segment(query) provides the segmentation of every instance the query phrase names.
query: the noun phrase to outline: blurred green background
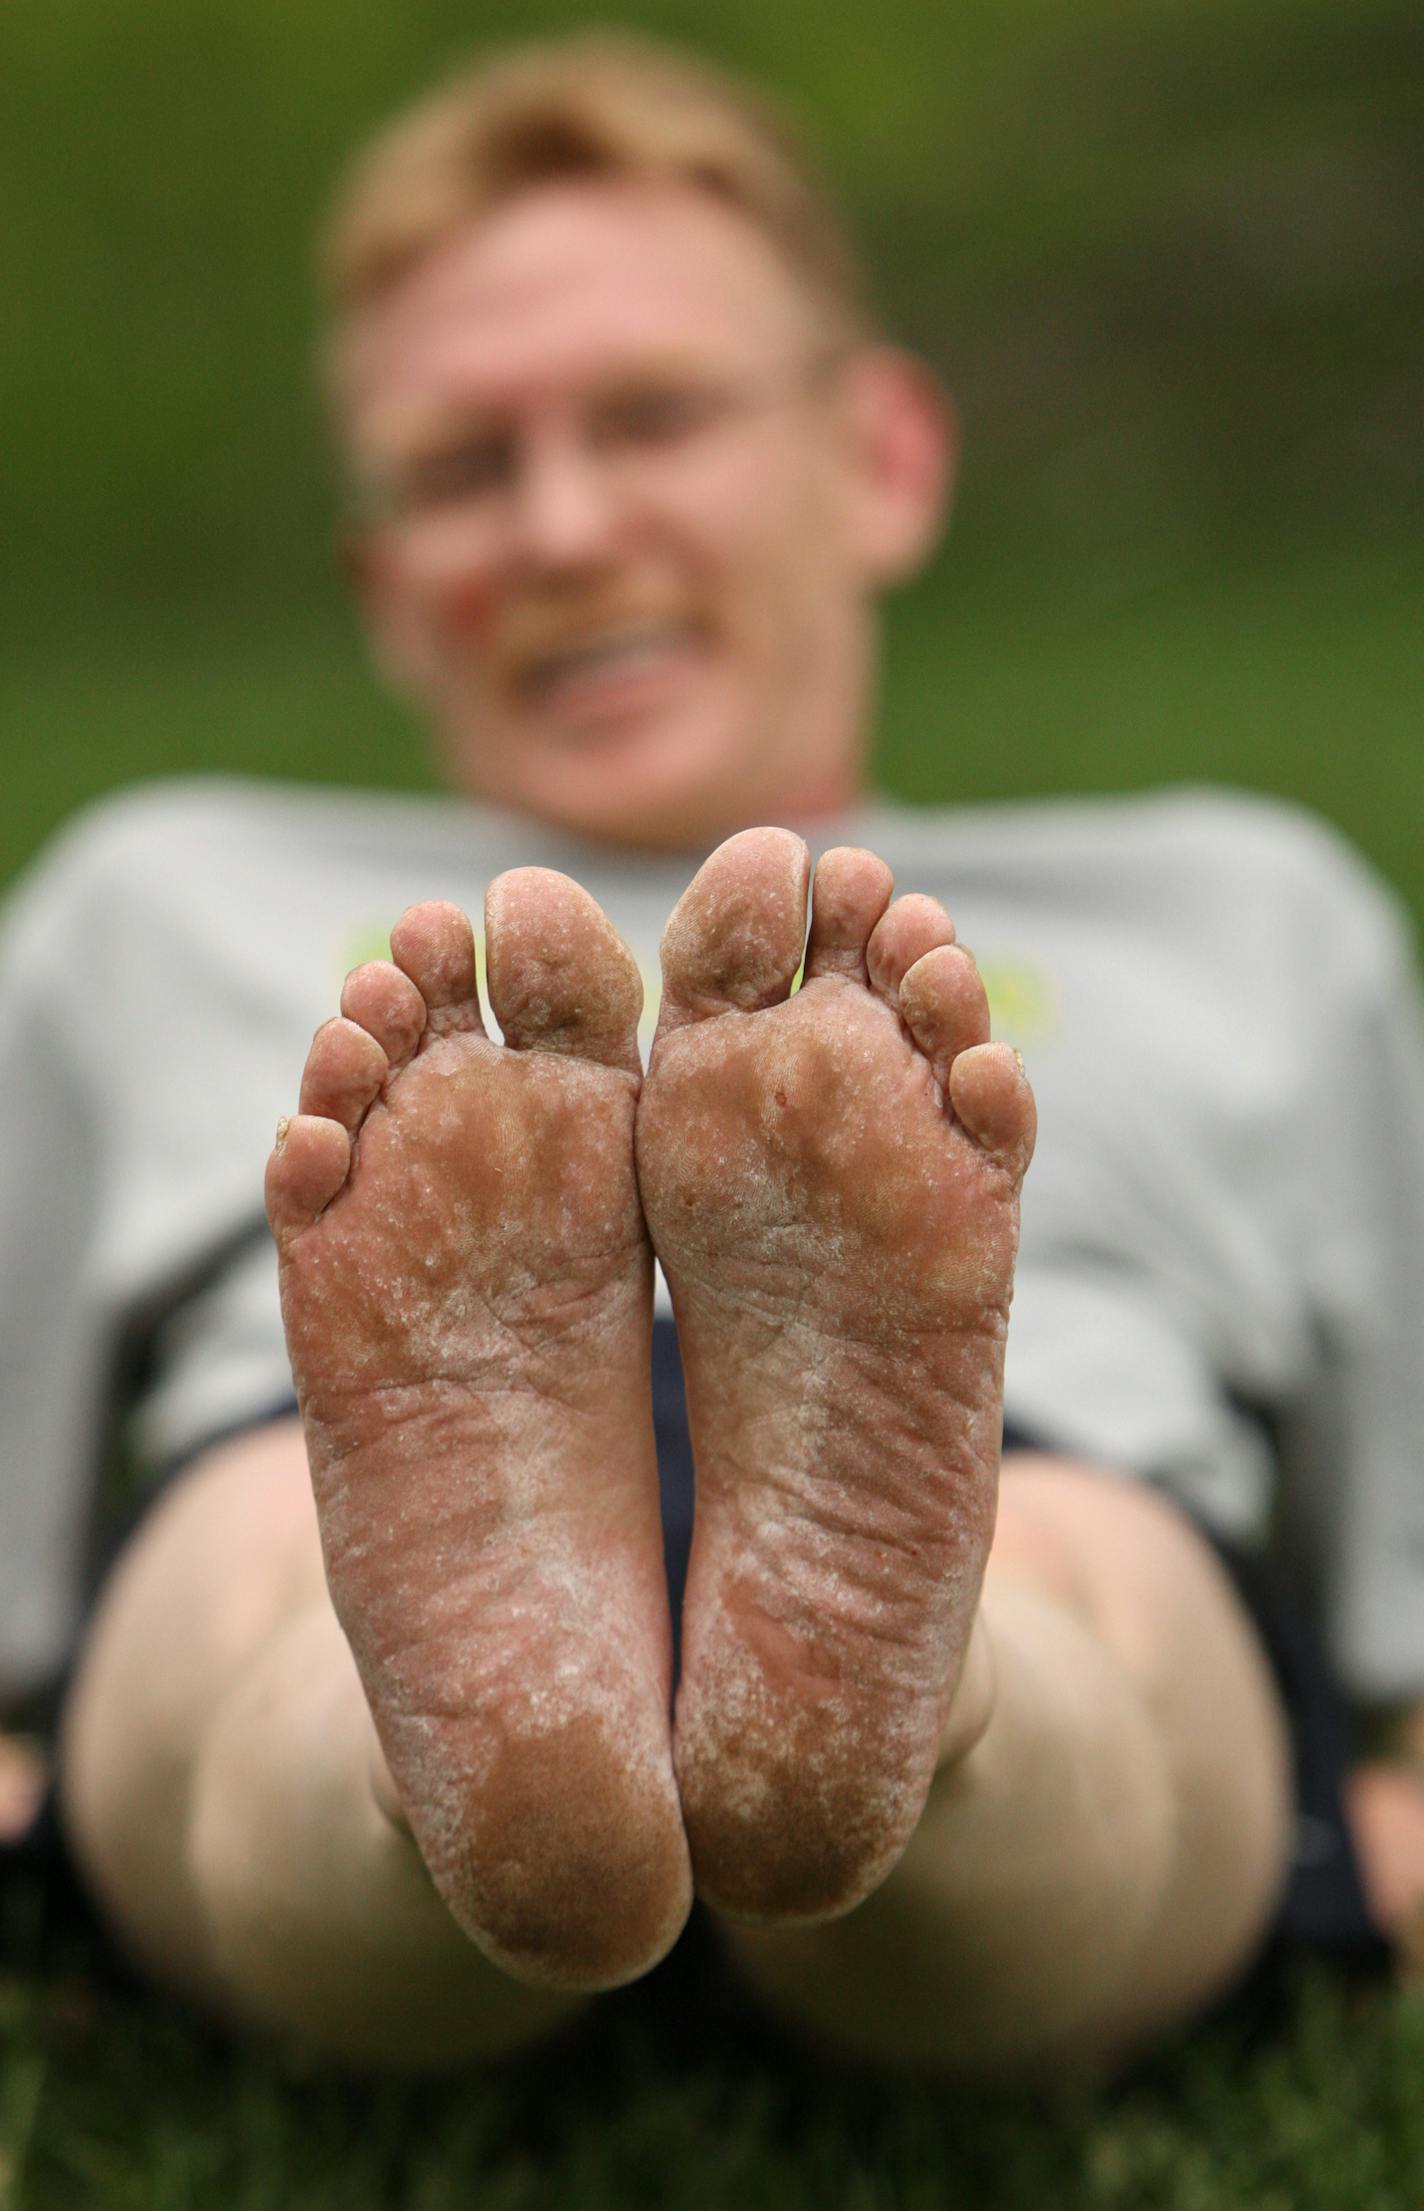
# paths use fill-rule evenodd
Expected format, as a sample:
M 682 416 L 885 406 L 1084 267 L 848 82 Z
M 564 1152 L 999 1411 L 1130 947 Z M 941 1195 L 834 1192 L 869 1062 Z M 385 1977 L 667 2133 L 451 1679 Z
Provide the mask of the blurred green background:
M 971 0 L 943 10 L 812 0 L 639 0 L 618 20 L 696 43 L 789 99 L 857 217 L 892 325 L 927 351 L 959 394 L 968 444 L 956 527 L 935 570 L 894 608 L 881 766 L 890 787 L 923 800 L 1213 778 L 1278 791 L 1322 808 L 1354 836 L 1424 913 L 1419 332 L 1424 301 L 1424 22 L 1411 0 Z M 607 19 L 551 0 L 470 10 L 447 0 L 52 0 L 6 11 L 0 34 L 0 276 L 6 297 L 0 516 L 9 580 L 0 662 L 9 802 L 0 815 L 0 876 L 87 795 L 137 775 L 216 769 L 400 784 L 430 780 L 420 733 L 374 691 L 332 559 L 334 486 L 313 392 L 309 241 L 333 175 L 360 134 L 476 44 Z

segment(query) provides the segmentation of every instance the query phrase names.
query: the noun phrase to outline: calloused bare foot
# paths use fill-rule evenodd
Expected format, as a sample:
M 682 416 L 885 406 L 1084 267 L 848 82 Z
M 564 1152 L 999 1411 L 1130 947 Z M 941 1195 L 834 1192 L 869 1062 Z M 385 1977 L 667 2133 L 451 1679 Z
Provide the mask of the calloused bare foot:
M 522 1979 L 573 1988 L 611 1987 L 645 1972 L 672 1944 L 690 1908 L 691 1882 L 669 1747 L 670 1642 L 649 1395 L 651 1260 L 633 1172 L 633 1125 L 641 1075 L 634 1032 L 642 989 L 631 957 L 594 901 L 567 877 L 525 868 L 497 879 L 485 903 L 490 997 L 506 1041 L 494 1044 L 481 1025 L 471 925 L 458 908 L 437 902 L 410 908 L 392 932 L 393 963 L 371 962 L 347 978 L 341 1016 L 317 1032 L 303 1077 L 300 1114 L 286 1125 L 268 1168 L 268 1212 L 279 1249 L 284 1321 L 305 1428 L 332 1598 L 359 1668 L 395 1799 L 453 1916 L 491 1958 Z
M 769 829 L 742 832 L 713 853 L 673 913 L 663 940 L 663 1010 L 637 1120 L 638 1173 L 647 1221 L 673 1295 L 686 1376 L 697 1478 L 696 1523 L 685 1605 L 674 1753 L 699 1894 L 724 1911 L 765 1921 L 810 1922 L 848 1911 L 884 1878 L 912 1834 L 935 1768 L 965 1657 L 995 1516 L 1003 1355 L 1017 1235 L 1018 1191 L 1035 1135 L 1032 1094 L 1011 1048 L 990 1043 L 984 990 L 942 907 L 924 896 L 891 901 L 890 871 L 869 852 L 839 848 L 818 865 L 803 988 L 789 995 L 803 945 L 808 856 L 799 837 Z

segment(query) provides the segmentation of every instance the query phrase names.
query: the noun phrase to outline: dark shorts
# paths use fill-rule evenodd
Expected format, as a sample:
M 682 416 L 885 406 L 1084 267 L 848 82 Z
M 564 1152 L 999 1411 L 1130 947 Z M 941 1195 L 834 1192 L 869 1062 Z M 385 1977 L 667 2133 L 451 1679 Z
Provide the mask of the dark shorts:
M 1273 1669 L 1290 1728 L 1295 1780 L 1295 1839 L 1288 1875 L 1263 1961 L 1266 1966 L 1308 1952 L 1364 1969 L 1387 1965 L 1391 1952 L 1368 1912 L 1343 1801 L 1350 1747 L 1345 1711 L 1312 1628 L 1271 1563 L 1203 1530 L 1255 1624 Z M 73 1955 L 90 1970 L 121 1972 L 98 1927 L 73 1868 L 52 1799 L 21 1843 L 0 1846 L 0 1959 L 42 1962 Z M 653 1398 L 666 1564 L 675 1637 L 682 1606 L 693 1520 L 693 1468 L 681 1369 L 673 1323 L 659 1320 L 653 1334 Z M 1047 1450 L 1049 1442 L 1005 1427 L 1005 1448 Z M 272 1413 L 295 1411 L 290 1403 Z

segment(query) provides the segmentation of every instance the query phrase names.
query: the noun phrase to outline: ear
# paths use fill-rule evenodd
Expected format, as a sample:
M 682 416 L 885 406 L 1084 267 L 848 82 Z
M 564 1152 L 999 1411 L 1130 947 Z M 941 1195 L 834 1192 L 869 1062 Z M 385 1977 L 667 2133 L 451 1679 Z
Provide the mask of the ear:
M 372 658 L 384 683 L 395 693 L 419 705 L 428 698 L 433 673 L 424 631 L 406 589 L 397 552 L 378 525 L 348 524 L 338 539 L 336 557 L 355 598 Z
M 909 353 L 889 346 L 874 346 L 854 354 L 843 372 L 843 395 L 850 446 L 852 539 L 870 586 L 889 586 L 912 576 L 930 555 L 948 519 L 958 455 L 958 421 L 951 399 L 927 365 Z

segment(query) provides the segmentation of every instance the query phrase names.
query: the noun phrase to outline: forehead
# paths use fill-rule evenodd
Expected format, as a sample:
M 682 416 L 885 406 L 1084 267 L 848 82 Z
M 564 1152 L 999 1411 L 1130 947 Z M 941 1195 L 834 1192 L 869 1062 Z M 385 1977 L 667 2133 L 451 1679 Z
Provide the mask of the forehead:
M 576 389 L 580 382 L 645 366 L 749 366 L 805 348 L 814 326 L 810 304 L 773 246 L 748 219 L 689 186 L 586 181 L 535 188 L 468 226 L 375 303 L 357 311 L 338 341 L 337 382 L 346 415 L 358 433 L 408 411 L 513 403 Z

